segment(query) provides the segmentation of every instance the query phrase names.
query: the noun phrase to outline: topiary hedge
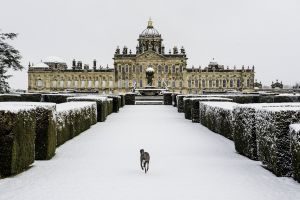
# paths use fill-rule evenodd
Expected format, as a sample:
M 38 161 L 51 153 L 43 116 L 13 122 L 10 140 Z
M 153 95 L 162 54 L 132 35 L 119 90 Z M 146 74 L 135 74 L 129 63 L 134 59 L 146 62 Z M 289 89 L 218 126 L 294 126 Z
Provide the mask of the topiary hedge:
M 49 102 L 56 103 L 58 104 L 67 102 L 67 98 L 71 97 L 75 97 L 77 95 L 73 94 L 42 94 L 42 102 Z
M 119 95 L 121 98 L 121 107 L 124 107 L 125 105 L 125 94 L 121 94 Z
M 183 101 L 184 97 L 188 96 L 186 95 L 177 95 L 176 98 L 177 104 L 177 108 L 178 112 L 184 112 L 184 103 L 183 105 L 184 102 Z
M 200 123 L 208 128 L 214 132 L 224 136 L 225 137 L 232 140 L 233 138 L 233 112 L 234 106 L 238 105 L 236 103 L 228 102 L 201 102 L 200 100 L 199 104 L 200 118 Z
M 234 126 L 233 131 L 234 129 L 233 137 L 236 151 L 241 154 L 253 160 L 258 160 L 257 152 L 256 129 L 255 125 L 256 123 L 256 112 L 255 108 L 250 105 L 246 104 L 247 105 L 240 105 L 235 108 L 233 112 L 234 122 Z
M 59 146 L 88 129 L 92 125 L 96 123 L 97 121 L 97 106 L 96 102 L 70 102 L 66 103 L 58 104 L 57 107 L 56 115 L 57 121 L 57 146 Z
M 0 94 L 0 102 L 13 101 L 21 101 L 21 95 L 19 94 Z
M 295 105 L 287 106 L 283 106 L 277 107 L 273 106 L 263 107 L 257 110 L 256 117 L 256 129 L 257 141 L 258 157 L 261 162 L 270 170 L 277 176 L 290 176 L 292 173 L 292 166 L 291 153 L 290 149 L 291 139 L 289 133 L 289 125 L 296 122 L 300 122 L 300 106 L 299 103 L 297 108 Z
M 8 106 L 6 105 L 2 107 L 0 103 L 0 167 L 0 176 L 4 177 L 20 173 L 26 169 L 34 162 L 35 154 L 35 137 L 36 119 L 35 121 L 36 114 L 33 107 L 26 107 Z
M 41 102 L 42 96 L 42 94 L 38 93 L 21 93 L 20 95 L 21 97 L 21 101 L 34 102 Z
M 114 107 L 113 103 L 113 99 L 109 98 L 108 97 L 107 104 L 107 112 L 108 114 L 106 115 L 110 115 L 113 111 L 113 105 Z
M 135 93 L 126 93 L 125 96 L 125 105 L 135 105 Z
M 291 165 L 293 174 L 293 178 L 299 182 L 300 182 L 300 124 L 294 124 L 290 125 L 290 130 L 291 148 Z
M 112 99 L 113 101 L 113 112 L 117 113 L 118 111 L 119 113 L 119 109 L 121 105 L 121 97 L 117 95 L 108 95 L 107 97 Z
M 199 102 L 202 101 L 218 101 L 231 102 L 232 100 L 233 99 L 226 98 L 210 97 L 191 97 L 191 110 L 190 110 L 192 122 L 197 123 L 199 123 L 200 122 L 199 117 Z
M 103 96 L 97 95 L 87 95 L 89 96 L 71 97 L 67 98 L 68 103 L 69 102 L 76 101 L 89 101 L 96 102 L 97 104 L 97 121 L 99 122 L 103 122 L 105 121 L 108 114 L 109 109 L 108 106 L 108 98 Z
M 172 93 L 170 92 L 164 92 L 163 95 L 164 105 L 172 105 Z
M 175 107 L 177 107 L 177 103 L 176 96 L 181 94 L 179 93 L 172 93 L 172 105 Z

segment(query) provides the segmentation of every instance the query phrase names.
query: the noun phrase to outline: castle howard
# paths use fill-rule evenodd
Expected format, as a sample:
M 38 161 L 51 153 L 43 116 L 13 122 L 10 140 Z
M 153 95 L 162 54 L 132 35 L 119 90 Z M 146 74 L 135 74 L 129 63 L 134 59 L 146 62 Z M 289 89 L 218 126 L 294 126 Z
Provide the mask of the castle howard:
M 35 65 L 29 65 L 28 76 L 28 92 L 71 91 L 86 92 L 115 93 L 132 91 L 135 88 L 143 88 L 150 84 L 147 78 L 146 72 L 150 70 L 153 74 L 151 85 L 156 88 L 167 88 L 171 91 L 186 93 L 200 93 L 204 91 L 226 91 L 230 90 L 249 91 L 253 90 L 254 84 L 254 67 L 250 68 L 244 66 L 240 69 L 224 67 L 213 60 L 207 67 L 201 68 L 187 68 L 187 56 L 184 48 L 173 47 L 172 51 L 166 52 L 161 35 L 153 26 L 153 22 L 149 19 L 147 27 L 139 36 L 138 40 L 138 44 L 134 53 L 126 47 L 121 50 L 118 46 L 114 55 L 114 68 L 107 68 L 97 67 L 97 63 L 95 59 L 91 68 L 80 61 L 73 60 L 71 69 L 67 65 L 62 59 L 55 57 L 48 57 L 42 62 Z

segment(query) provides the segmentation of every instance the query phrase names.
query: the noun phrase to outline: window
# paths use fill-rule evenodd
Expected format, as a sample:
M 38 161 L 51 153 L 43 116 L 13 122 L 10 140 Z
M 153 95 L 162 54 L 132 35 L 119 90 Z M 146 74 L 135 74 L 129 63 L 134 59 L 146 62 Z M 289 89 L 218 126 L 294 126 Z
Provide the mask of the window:
M 74 88 L 77 88 L 78 86 L 78 81 L 76 79 L 74 83 Z
M 121 66 L 119 66 L 119 72 L 121 72 Z
M 53 82 L 52 80 L 52 87 L 55 88 L 56 88 L 57 82 L 55 79 Z
M 143 71 L 143 67 L 141 65 L 140 67 L 140 73 L 144 72 Z
M 238 88 L 241 87 L 241 83 L 239 78 L 237 81 L 237 86 Z
M 165 66 L 165 71 L 163 72 L 168 73 L 168 66 Z
M 140 80 L 140 87 L 143 87 L 143 80 Z
M 113 81 L 109 81 L 109 87 L 112 88 L 113 88 Z
M 36 86 L 39 87 L 43 87 L 43 82 L 40 78 L 38 81 L 37 79 Z
M 195 87 L 198 88 L 199 86 L 199 82 L 196 78 L 195 83 Z
M 209 87 L 212 88 L 212 80 L 209 80 Z
M 188 87 L 191 88 L 191 80 L 188 80 Z
M 247 79 L 247 87 L 250 87 L 250 79 Z
M 98 88 L 99 86 L 99 81 L 97 79 L 95 82 L 95 88 Z
M 176 87 L 176 83 L 174 79 L 172 82 L 172 87 L 175 88 Z
M 81 88 L 84 88 L 85 86 L 85 81 L 83 79 L 81 82 Z
M 182 88 L 182 81 L 179 82 L 179 87 Z
M 128 72 L 128 66 L 126 64 L 125 71 L 127 74 Z
M 158 66 L 158 72 L 161 73 L 162 73 L 162 67 L 160 66 Z
M 125 88 L 129 88 L 129 80 L 126 80 L 125 83 Z
M 71 88 L 71 81 L 69 79 L 67 82 L 67 88 Z
M 105 88 L 106 86 L 106 81 L 104 79 L 102 82 L 102 87 Z
M 136 73 L 136 68 L 137 67 L 133 66 L 133 73 Z
M 172 69 L 172 73 L 175 73 L 175 66 L 173 64 Z
M 219 80 L 216 80 L 216 87 L 219 87 Z
M 64 81 L 62 79 L 60 82 L 60 87 L 63 88 L 64 86 Z
M 161 80 L 158 80 L 158 86 L 160 89 L 161 85 Z
M 121 88 L 122 86 L 122 80 L 120 78 L 118 81 L 118 88 Z
M 88 88 L 91 88 L 92 85 L 92 81 L 90 79 L 88 82 Z
M 223 83 L 223 87 L 226 88 L 227 86 L 227 82 L 224 78 Z
M 205 80 L 202 80 L 202 87 L 205 88 L 206 86 L 206 84 Z
M 230 81 L 230 87 L 233 88 L 234 84 L 232 78 Z
M 183 73 L 183 67 L 181 65 L 179 69 L 181 73 L 182 71 Z

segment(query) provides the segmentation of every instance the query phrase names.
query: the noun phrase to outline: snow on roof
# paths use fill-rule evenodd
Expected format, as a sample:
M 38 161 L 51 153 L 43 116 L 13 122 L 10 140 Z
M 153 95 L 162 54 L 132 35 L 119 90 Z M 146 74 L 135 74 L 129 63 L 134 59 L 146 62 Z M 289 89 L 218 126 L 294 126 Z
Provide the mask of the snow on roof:
M 50 67 L 46 64 L 42 62 L 41 62 L 37 64 L 35 64 L 32 66 L 30 67 L 35 68 L 48 68 Z
M 232 102 L 219 102 L 221 101 L 217 102 L 209 101 L 205 102 L 205 101 L 203 102 L 199 102 L 202 104 L 208 105 L 208 106 L 220 108 L 228 110 L 232 110 L 239 104 Z
M 94 106 L 96 106 L 96 102 L 92 102 L 86 101 L 88 102 L 82 101 L 78 102 L 69 102 L 58 104 L 57 105 L 56 110 L 58 113 L 72 110 L 79 110 L 83 108 Z
M 295 131 L 296 132 L 300 132 L 300 123 L 296 124 L 292 124 L 288 127 L 291 127 L 289 128 Z
M 64 60 L 56 56 L 50 56 L 46 58 L 43 60 L 43 62 L 48 63 L 66 63 Z

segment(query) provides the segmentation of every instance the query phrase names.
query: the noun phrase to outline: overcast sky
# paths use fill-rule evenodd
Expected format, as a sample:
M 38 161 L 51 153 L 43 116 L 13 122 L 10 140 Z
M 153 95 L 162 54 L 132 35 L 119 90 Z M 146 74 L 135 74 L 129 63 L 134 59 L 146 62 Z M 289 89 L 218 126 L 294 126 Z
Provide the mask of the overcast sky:
M 58 56 L 62 58 L 70 65 L 73 58 L 91 64 L 94 58 L 103 65 L 113 66 L 112 59 L 116 46 L 127 46 L 135 52 L 138 35 L 146 28 L 149 17 L 153 20 L 154 26 L 163 37 L 166 51 L 175 45 L 179 47 L 184 46 L 188 57 L 188 66 L 206 66 L 213 57 L 221 64 L 232 67 L 236 65 L 239 69 L 242 65 L 249 66 L 255 65 L 256 79 L 266 85 L 277 79 L 282 80 L 284 84 L 293 84 L 300 81 L 300 63 L 299 59 L 300 53 L 300 0 L 161 0 L 130 0 L 126 1 L 104 0 L 0 0 L 1 9 L 0 16 L 0 28 L 4 32 L 18 32 L 19 36 L 12 44 L 20 51 L 23 57 L 22 64 L 27 66 L 22 72 L 14 73 L 14 77 L 10 79 L 10 83 L 13 88 L 27 88 L 27 69 L 28 62 L 37 63 L 47 56 Z

